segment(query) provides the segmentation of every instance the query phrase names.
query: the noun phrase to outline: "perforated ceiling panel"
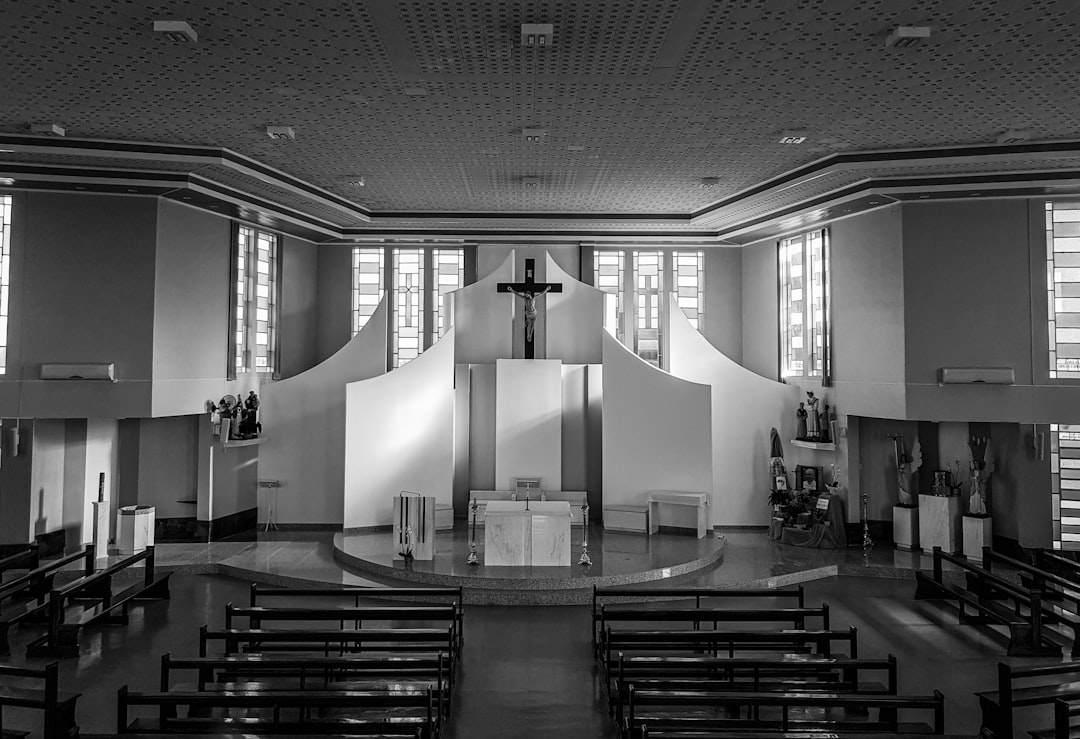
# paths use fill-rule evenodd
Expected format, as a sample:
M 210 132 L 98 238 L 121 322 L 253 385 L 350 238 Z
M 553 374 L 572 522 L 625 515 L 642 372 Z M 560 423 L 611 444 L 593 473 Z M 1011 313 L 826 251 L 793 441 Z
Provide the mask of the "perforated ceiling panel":
M 507 212 L 684 214 L 832 152 L 992 142 L 1006 129 L 1028 130 L 1035 139 L 1076 138 L 1079 129 L 1080 4 L 1073 0 L 595 0 L 310 0 L 306 2 L 55 0 L 0 3 L 0 132 L 21 133 L 36 121 L 59 122 L 70 136 L 225 146 L 325 188 L 377 212 Z M 927 25 L 934 31 L 926 44 L 906 49 L 885 49 L 885 35 L 896 25 Z M 184 19 L 198 32 L 198 44 L 175 44 L 151 30 L 154 19 Z M 528 22 L 554 24 L 554 42 L 548 49 L 522 48 L 518 28 Z M 293 126 L 296 141 L 273 141 L 264 133 L 267 125 Z M 778 144 L 781 131 L 804 129 L 809 140 L 798 147 Z M 540 143 L 525 142 L 524 128 L 545 129 Z M 700 177 L 720 178 L 713 190 L 697 187 Z M 320 217 L 334 217 L 333 208 L 313 206 Z M 366 186 L 348 185 L 361 175 Z

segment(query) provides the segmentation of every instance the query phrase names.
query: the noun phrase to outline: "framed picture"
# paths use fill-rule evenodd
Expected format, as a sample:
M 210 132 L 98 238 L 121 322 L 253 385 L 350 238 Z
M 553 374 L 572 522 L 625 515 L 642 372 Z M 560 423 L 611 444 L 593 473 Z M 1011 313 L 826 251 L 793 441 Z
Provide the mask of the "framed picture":
M 817 493 L 824 491 L 824 484 L 822 478 L 822 468 L 818 466 L 812 466 L 798 465 L 796 468 L 796 490 L 802 490 L 807 487 L 810 491 Z
M 776 475 L 774 482 L 774 489 L 778 491 L 784 491 L 788 490 L 788 487 L 786 475 Z

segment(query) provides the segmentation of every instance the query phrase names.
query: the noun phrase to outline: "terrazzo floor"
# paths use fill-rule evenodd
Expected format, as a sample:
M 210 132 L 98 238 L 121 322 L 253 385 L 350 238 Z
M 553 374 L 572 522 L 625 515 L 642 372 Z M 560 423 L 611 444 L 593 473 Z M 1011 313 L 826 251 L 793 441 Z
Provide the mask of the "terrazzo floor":
M 833 627 L 857 626 L 862 656 L 898 656 L 901 693 L 915 694 L 938 689 L 946 695 L 946 732 L 974 737 L 980 725 L 975 691 L 993 688 L 998 661 L 1020 664 L 1045 663 L 1049 660 L 1006 658 L 1003 634 L 992 627 L 958 626 L 954 609 L 935 602 L 913 600 L 912 567 L 927 566 L 929 558 L 876 545 L 864 561 L 862 550 L 801 550 L 770 542 L 763 533 L 728 533 L 723 565 L 699 576 L 698 585 L 765 584 L 804 573 L 808 605 L 831 604 Z M 157 689 L 160 654 L 167 651 L 178 657 L 197 655 L 199 625 L 221 626 L 226 602 L 246 602 L 248 583 L 254 579 L 361 583 L 365 580 L 346 573 L 334 562 L 330 532 L 271 532 L 246 540 L 201 545 L 159 545 L 158 564 L 179 568 L 172 580 L 172 600 L 133 607 L 129 626 L 88 629 L 80 658 L 61 661 L 61 685 L 82 692 L 77 717 L 84 733 L 115 731 L 115 692 L 124 683 L 135 689 Z M 466 606 L 466 638 L 459 688 L 445 739 L 512 737 L 609 738 L 617 735 L 606 713 L 591 654 L 589 606 L 506 607 Z M 40 730 L 40 715 L 5 710 L 5 727 Z M 1017 715 L 1016 734 L 1049 723 L 1048 712 L 1030 709 Z M 38 631 L 29 626 L 15 632 L 11 662 L 24 665 L 23 647 Z M 220 568 L 250 574 L 241 578 L 202 573 Z M 746 607 L 765 607 L 767 603 L 755 600 Z

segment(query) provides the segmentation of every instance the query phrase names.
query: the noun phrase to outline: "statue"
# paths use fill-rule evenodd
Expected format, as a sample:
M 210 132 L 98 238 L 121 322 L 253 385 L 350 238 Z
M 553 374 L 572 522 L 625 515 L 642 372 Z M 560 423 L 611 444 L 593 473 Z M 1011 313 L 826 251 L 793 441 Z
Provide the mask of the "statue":
M 518 290 L 513 287 L 507 288 L 509 292 L 522 299 L 524 303 L 524 316 L 526 339 L 530 344 L 533 340 L 536 319 L 538 312 L 536 305 L 536 299 L 545 294 L 551 290 L 551 286 L 547 286 L 542 290 L 535 292 L 527 290 L 523 291 Z
M 817 407 L 819 399 L 815 397 L 813 391 L 807 391 L 807 399 L 806 403 L 807 413 L 807 428 L 806 437 L 812 441 L 820 441 L 820 419 Z
M 237 419 L 239 405 L 235 396 L 230 394 L 222 397 L 218 404 L 222 424 L 222 428 L 227 428 L 227 433 L 226 440 L 235 439 L 239 438 L 238 434 Z M 227 426 L 224 421 L 228 421 Z
M 897 463 L 896 470 L 899 506 L 904 507 L 915 507 L 913 492 L 913 477 L 916 471 L 921 467 L 922 461 L 921 445 L 917 437 L 914 442 L 911 456 L 906 455 L 903 445 L 903 434 L 889 436 L 894 440 Z
M 807 437 L 807 415 L 808 415 L 803 402 L 800 402 L 796 412 L 797 422 L 796 439 L 801 440 L 805 440 Z
M 257 419 L 257 413 L 259 406 L 259 401 L 258 397 L 254 391 L 250 391 L 239 410 L 240 418 L 238 432 L 238 436 L 242 439 L 247 439 L 256 438 L 259 434 L 261 430 L 261 425 Z
M 832 416 L 830 407 L 826 402 L 823 406 L 819 421 L 820 429 L 820 442 L 829 443 L 833 441 L 831 434 L 832 430 L 831 428 Z
M 989 479 L 996 466 L 989 444 L 989 438 L 972 438 L 968 445 L 970 452 L 969 472 L 969 490 L 968 513 L 972 516 L 984 517 L 989 516 L 987 490 Z
M 783 451 L 779 434 L 776 428 L 772 428 L 770 434 L 770 476 L 773 482 L 775 488 L 777 479 L 781 477 L 785 478 L 786 485 L 786 470 L 783 455 Z

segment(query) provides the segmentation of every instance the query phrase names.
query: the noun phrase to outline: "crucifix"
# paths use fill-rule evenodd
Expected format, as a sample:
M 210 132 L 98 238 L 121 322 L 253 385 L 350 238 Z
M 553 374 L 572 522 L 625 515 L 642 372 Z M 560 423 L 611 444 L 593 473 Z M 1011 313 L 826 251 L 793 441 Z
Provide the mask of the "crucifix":
M 514 283 L 497 283 L 497 291 L 501 293 L 509 292 L 522 299 L 524 304 L 525 339 L 524 350 L 524 359 L 535 359 L 534 337 L 535 323 L 537 315 L 536 299 L 549 292 L 562 292 L 562 283 L 534 282 L 535 259 L 525 259 L 525 278 L 524 282 Z

